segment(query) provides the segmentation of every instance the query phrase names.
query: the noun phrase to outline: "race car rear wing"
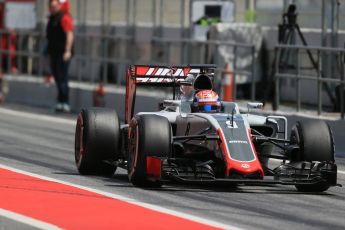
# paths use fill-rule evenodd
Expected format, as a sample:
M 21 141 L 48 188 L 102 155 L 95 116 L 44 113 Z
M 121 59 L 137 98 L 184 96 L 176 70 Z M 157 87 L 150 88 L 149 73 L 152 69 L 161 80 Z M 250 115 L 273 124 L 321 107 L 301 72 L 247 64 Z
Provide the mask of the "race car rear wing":
M 174 91 L 173 99 L 175 99 L 175 88 L 184 82 L 187 76 L 191 75 L 196 76 L 200 74 L 206 74 L 210 77 L 213 77 L 215 72 L 216 66 L 211 64 L 193 64 L 195 65 L 176 66 L 168 67 L 170 66 L 148 65 L 134 65 L 129 67 L 127 71 L 126 80 L 126 99 L 125 118 L 125 122 L 128 123 L 132 119 L 134 110 L 135 102 L 136 90 L 136 86 L 145 86 L 168 87 L 174 87 L 173 93 Z
M 201 73 L 204 73 L 211 77 L 215 76 L 214 75 L 214 71 L 216 67 L 215 65 L 210 65 L 204 64 L 206 65 L 199 65 L 177 66 L 170 67 L 166 66 L 156 66 L 138 65 L 130 67 L 130 73 L 131 77 L 135 79 L 135 85 L 157 86 L 159 87 L 168 86 L 172 87 L 174 84 L 185 80 L 188 75 L 193 75 L 195 76 Z

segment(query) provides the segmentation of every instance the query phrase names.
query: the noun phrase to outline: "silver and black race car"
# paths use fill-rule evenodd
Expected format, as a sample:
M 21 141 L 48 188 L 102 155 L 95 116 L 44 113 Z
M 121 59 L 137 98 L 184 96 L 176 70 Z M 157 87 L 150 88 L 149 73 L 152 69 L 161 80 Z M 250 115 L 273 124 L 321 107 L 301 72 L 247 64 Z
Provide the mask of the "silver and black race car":
M 128 68 L 126 79 L 125 122 L 121 125 L 116 111 L 103 108 L 90 108 L 81 110 L 77 120 L 75 139 L 75 163 L 80 174 L 114 175 L 117 167 L 127 168 L 129 181 L 135 186 L 144 187 L 156 187 L 170 181 L 192 184 L 220 184 L 226 186 L 241 184 L 255 185 L 272 184 L 294 185 L 299 191 L 312 192 L 321 192 L 337 184 L 337 168 L 334 156 L 335 149 L 331 129 L 324 121 L 312 120 L 296 123 L 291 130 L 291 134 L 288 138 L 287 121 L 286 117 L 255 115 L 249 111 L 262 107 L 262 103 L 248 103 L 248 111 L 242 114 L 237 103 L 220 101 L 218 110 L 204 111 L 196 109 L 195 101 L 183 100 L 176 100 L 175 88 L 185 84 L 190 86 L 191 82 L 185 82 L 186 76 L 194 75 L 193 87 L 195 91 L 211 91 L 215 65 L 195 65 L 176 67 L 135 65 Z M 156 112 L 141 112 L 134 114 L 136 91 L 137 86 L 166 87 L 174 87 L 172 100 L 165 100 L 161 105 L 161 110 Z M 270 159 L 275 159 L 275 167 L 270 167 Z

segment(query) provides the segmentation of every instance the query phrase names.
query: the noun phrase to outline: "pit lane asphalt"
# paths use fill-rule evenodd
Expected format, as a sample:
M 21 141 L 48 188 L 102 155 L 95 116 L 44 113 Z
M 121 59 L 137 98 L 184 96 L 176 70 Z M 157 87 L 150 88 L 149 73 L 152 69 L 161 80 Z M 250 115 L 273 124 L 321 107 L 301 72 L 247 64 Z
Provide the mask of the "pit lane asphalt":
M 154 190 L 135 188 L 128 182 L 125 170 L 119 169 L 112 178 L 105 178 L 93 176 L 78 176 L 74 163 L 73 149 L 74 139 L 74 127 L 72 123 L 76 116 L 62 116 L 67 122 L 57 122 L 51 112 L 44 110 L 9 106 L 10 111 L 25 111 L 33 114 L 33 116 L 22 116 L 9 113 L 0 108 L 0 163 L 9 166 L 30 172 L 120 195 L 141 201 L 219 222 L 246 229 L 344 229 L 345 223 L 345 188 L 333 187 L 324 193 L 316 194 L 305 194 L 297 192 L 293 186 L 240 186 L 235 189 L 227 188 L 195 187 L 166 184 L 162 189 Z M 336 151 L 343 151 L 345 143 L 342 143 L 345 125 L 344 121 L 330 122 L 336 136 Z M 34 119 L 35 113 L 51 115 L 53 119 Z M 345 171 L 345 158 L 337 158 L 339 170 Z M 345 184 L 345 174 L 338 174 L 338 183 Z M 288 120 L 293 122 L 299 118 L 290 116 Z M 122 210 L 114 210 L 114 215 L 116 219 L 116 213 Z

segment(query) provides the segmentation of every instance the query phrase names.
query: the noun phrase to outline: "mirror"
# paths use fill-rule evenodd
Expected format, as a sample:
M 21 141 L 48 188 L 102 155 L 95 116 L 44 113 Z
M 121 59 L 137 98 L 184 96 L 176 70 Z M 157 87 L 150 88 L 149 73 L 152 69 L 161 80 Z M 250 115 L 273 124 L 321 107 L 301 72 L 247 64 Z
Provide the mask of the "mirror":
M 251 109 L 262 109 L 263 107 L 263 103 L 259 102 L 250 102 L 246 104 L 248 105 L 247 106 L 248 110 Z

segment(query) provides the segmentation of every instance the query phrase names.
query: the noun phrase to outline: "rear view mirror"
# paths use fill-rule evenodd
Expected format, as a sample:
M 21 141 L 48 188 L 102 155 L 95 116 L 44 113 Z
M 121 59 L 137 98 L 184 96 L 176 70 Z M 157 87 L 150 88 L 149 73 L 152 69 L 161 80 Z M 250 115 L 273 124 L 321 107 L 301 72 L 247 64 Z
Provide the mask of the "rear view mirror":
M 247 106 L 248 110 L 251 109 L 262 109 L 263 107 L 263 103 L 257 102 L 250 102 L 246 104 L 248 105 Z

